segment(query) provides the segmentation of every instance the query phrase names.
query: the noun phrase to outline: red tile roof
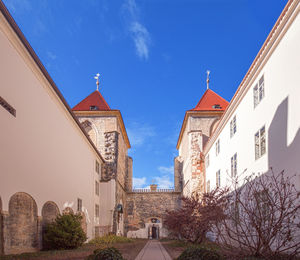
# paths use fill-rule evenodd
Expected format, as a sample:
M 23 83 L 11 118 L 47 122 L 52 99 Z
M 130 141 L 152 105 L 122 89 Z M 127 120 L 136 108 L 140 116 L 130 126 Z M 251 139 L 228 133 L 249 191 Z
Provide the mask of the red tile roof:
M 103 97 L 98 90 L 96 90 L 88 96 L 75 106 L 74 106 L 72 110 L 75 111 L 88 111 L 92 110 L 90 108 L 91 106 L 95 106 L 99 108 L 94 110 L 105 111 L 109 111 L 111 110 L 109 106 Z
M 192 111 L 222 111 L 226 110 L 227 106 L 228 106 L 229 102 L 228 102 L 213 91 L 209 89 L 207 89 L 194 109 L 189 110 Z M 218 106 L 215 105 L 219 105 L 219 109 Z

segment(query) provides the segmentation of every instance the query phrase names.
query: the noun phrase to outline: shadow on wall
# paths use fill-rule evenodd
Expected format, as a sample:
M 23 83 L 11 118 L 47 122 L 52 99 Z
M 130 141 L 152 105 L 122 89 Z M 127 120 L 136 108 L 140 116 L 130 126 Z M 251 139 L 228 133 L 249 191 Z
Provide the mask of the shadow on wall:
M 298 189 L 300 188 L 300 132 L 299 127 L 292 142 L 288 146 L 288 120 L 290 120 L 289 125 L 291 125 L 295 119 L 292 118 L 288 119 L 288 97 L 286 97 L 278 107 L 269 128 L 268 133 L 268 166 L 273 168 L 274 173 L 278 173 L 284 170 L 286 174 L 293 175 L 297 175 L 295 184 Z M 295 123 L 298 124 L 298 122 Z

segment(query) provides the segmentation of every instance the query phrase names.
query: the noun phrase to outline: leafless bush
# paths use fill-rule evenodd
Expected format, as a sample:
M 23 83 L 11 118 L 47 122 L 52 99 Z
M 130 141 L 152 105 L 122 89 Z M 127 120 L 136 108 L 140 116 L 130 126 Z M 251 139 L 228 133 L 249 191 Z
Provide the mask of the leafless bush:
M 280 255 L 286 255 L 290 259 L 300 253 L 300 227 L 299 222 L 300 218 L 299 214 L 300 210 L 299 198 L 300 194 L 296 189 L 293 183 L 294 178 L 285 176 L 284 171 L 275 175 L 271 168 L 270 173 L 255 177 L 254 174 L 248 178 L 245 179 L 243 185 L 237 188 L 238 180 L 234 182 L 234 189 L 228 197 L 226 214 L 226 218 L 222 218 L 216 225 L 218 242 L 224 246 L 232 256 L 237 255 L 252 255 L 258 257 L 263 257 L 269 259 L 275 259 Z
M 164 219 L 164 223 L 168 230 L 178 237 L 194 243 L 201 243 L 206 237 L 206 233 L 211 230 L 214 224 L 218 222 L 225 217 L 224 212 L 223 212 L 225 203 L 227 203 L 227 198 L 223 195 L 227 194 L 228 189 L 216 189 L 212 191 L 204 194 L 200 198 L 199 194 L 192 197 L 182 197 L 182 204 L 181 208 L 172 211 L 168 211 Z

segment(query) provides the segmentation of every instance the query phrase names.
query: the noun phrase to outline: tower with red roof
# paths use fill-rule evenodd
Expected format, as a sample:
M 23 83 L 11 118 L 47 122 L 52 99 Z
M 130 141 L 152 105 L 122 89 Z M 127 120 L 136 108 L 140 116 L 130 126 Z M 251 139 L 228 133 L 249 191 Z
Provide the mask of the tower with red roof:
M 182 189 L 184 195 L 189 196 L 197 191 L 203 192 L 205 185 L 204 160 L 202 152 L 205 145 L 209 138 L 212 134 L 229 103 L 215 92 L 208 88 L 207 89 L 197 104 L 193 109 L 186 111 L 176 147 L 179 152 L 179 156 L 174 159 L 175 178 L 175 189 L 180 190 Z
M 120 110 L 111 109 L 107 102 L 98 90 L 98 83 L 97 90 L 92 93 L 76 105 L 72 110 L 87 133 L 101 154 L 105 161 L 105 166 L 98 170 L 99 174 L 95 180 L 95 185 L 100 184 L 99 194 L 95 196 L 95 205 L 99 205 L 100 212 L 108 212 L 110 217 L 96 219 L 97 225 L 95 231 L 95 235 L 102 235 L 106 233 L 113 232 L 120 235 L 124 235 L 124 218 L 119 217 L 126 205 L 126 192 L 132 191 L 132 158 L 128 156 L 127 150 L 130 148 L 130 143 L 122 117 Z

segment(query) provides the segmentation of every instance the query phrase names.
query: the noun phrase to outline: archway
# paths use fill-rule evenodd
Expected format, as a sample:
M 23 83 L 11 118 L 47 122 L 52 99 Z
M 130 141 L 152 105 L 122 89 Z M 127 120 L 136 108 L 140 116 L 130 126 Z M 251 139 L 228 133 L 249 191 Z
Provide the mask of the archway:
M 155 217 L 151 217 L 153 218 L 148 219 L 146 226 L 148 226 L 148 238 L 151 239 L 158 239 L 160 238 L 160 234 L 161 224 L 162 226 L 160 219 Z

